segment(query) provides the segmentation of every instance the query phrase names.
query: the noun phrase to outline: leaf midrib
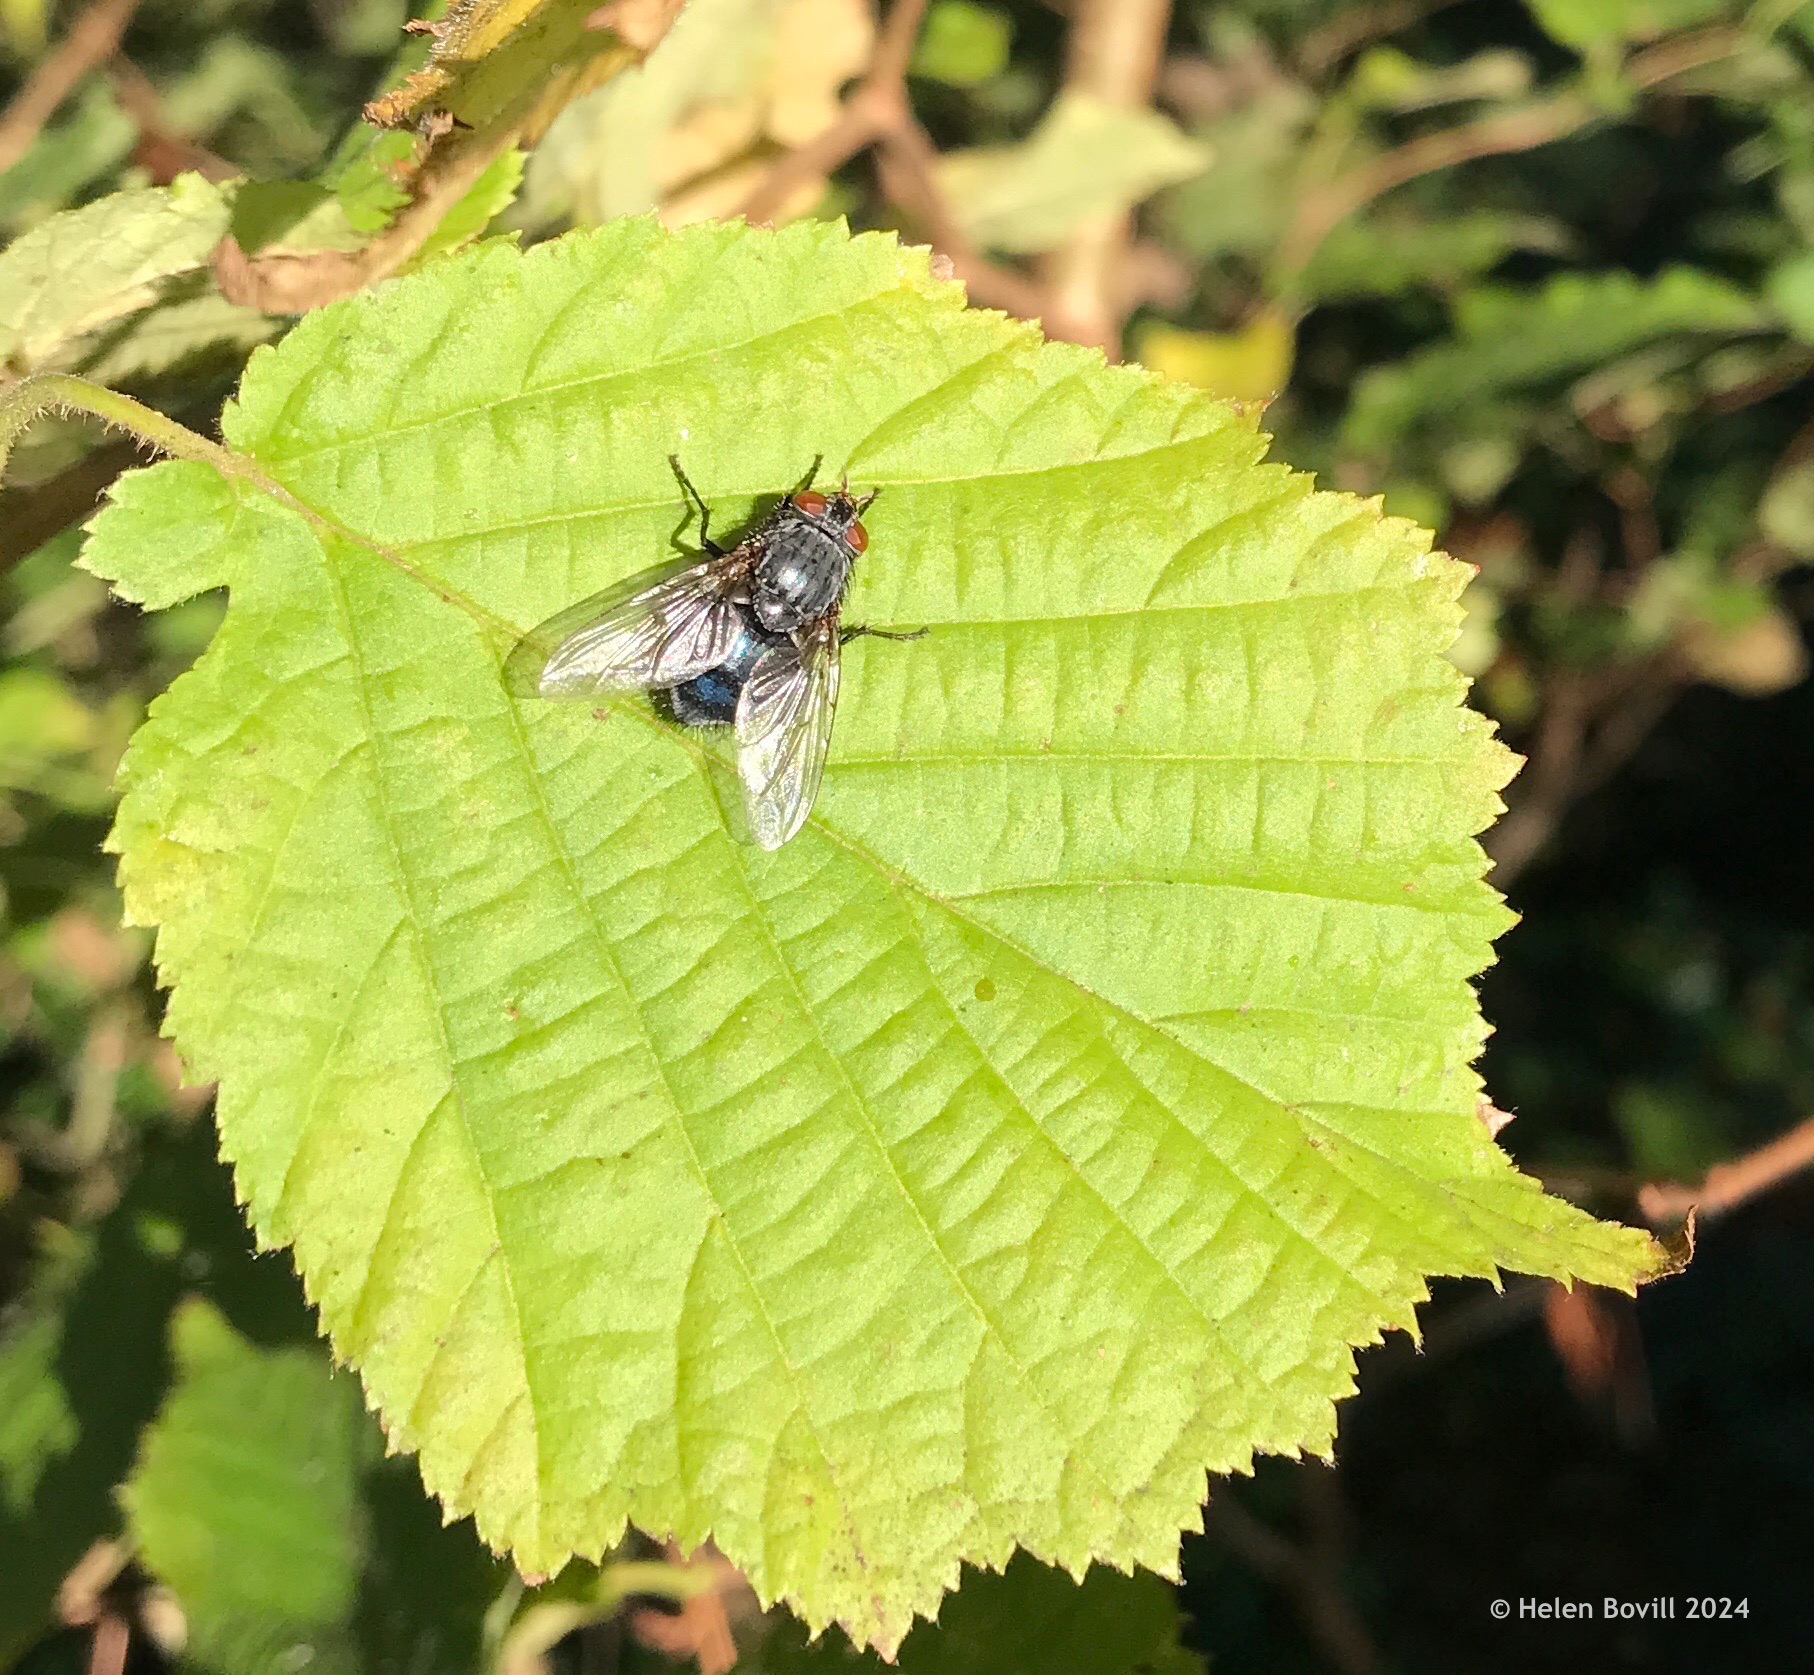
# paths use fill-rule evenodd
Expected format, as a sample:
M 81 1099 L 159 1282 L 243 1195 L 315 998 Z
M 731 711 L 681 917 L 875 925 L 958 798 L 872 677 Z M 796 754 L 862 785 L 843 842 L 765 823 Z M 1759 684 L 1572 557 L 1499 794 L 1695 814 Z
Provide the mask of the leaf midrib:
M 782 951 L 781 944 L 755 892 L 743 857 L 732 849 L 730 859 L 753 916 L 760 926 L 777 969 L 783 974 L 822 1054 L 831 1062 L 888 1173 L 954 1287 L 975 1316 L 985 1334 L 993 1339 L 1035 1405 L 1044 1413 L 1055 1434 L 1066 1439 L 1077 1462 L 1117 1508 L 1124 1528 L 1130 1524 L 1125 1506 L 1083 1448 L 1083 1438 L 1064 1425 L 994 1319 L 960 1271 L 899 1168 L 892 1149 L 882 1135 L 871 1108 L 842 1057 L 826 1040 L 817 1010 L 810 1005 L 794 967 Z M 1154 1263 L 1165 1274 L 1163 1263 Z
M 715 1191 L 687 1125 L 686 1116 L 635 991 L 589 899 L 548 803 L 524 730 L 517 697 L 508 687 L 501 662 L 496 668 L 511 726 L 511 740 L 533 796 L 535 815 L 558 862 L 565 886 L 605 965 L 614 978 L 648 1060 L 653 1067 L 691 1169 L 712 1210 L 712 1222 L 721 1232 L 771 1342 L 776 1360 L 788 1377 L 794 1396 L 794 1411 L 801 1416 L 818 1454 L 854 1551 L 863 1551 L 849 1494 L 841 1482 L 806 1398 L 801 1374 L 790 1357 L 746 1256 Z M 700 1244 L 711 1234 L 709 1224 Z M 676 1341 L 682 1336 L 677 1322 Z

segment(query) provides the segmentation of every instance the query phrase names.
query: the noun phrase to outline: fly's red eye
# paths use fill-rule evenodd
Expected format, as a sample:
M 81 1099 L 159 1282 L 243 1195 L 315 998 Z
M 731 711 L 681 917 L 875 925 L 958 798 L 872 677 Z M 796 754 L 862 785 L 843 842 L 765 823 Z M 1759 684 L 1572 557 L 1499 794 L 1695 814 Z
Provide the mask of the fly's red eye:
M 845 532 L 845 541 L 854 553 L 861 553 L 865 551 L 869 543 L 867 532 L 862 522 L 853 522 Z
M 804 490 L 792 495 L 792 502 L 797 509 L 810 516 L 818 516 L 827 509 L 828 501 L 826 495 L 810 490 Z

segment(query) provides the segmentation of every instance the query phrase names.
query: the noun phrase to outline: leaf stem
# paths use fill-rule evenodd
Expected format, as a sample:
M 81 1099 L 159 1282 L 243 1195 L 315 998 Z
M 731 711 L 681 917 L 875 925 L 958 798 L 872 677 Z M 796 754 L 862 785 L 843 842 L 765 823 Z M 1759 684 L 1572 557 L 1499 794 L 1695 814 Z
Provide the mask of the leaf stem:
M 51 413 L 67 415 L 86 414 L 117 430 L 123 430 L 141 443 L 173 457 L 209 463 L 231 476 L 248 476 L 249 463 L 223 447 L 204 438 L 169 417 L 117 391 L 68 374 L 39 373 L 27 376 L 0 394 L 0 481 L 17 439 L 35 419 Z

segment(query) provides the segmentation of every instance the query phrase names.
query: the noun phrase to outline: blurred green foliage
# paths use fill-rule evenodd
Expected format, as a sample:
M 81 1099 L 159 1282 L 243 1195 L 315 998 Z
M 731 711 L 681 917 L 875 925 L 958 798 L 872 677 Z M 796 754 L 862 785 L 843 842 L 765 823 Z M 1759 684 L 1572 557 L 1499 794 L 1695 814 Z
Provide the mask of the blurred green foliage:
M 1269 408 L 1281 455 L 1427 523 L 1480 569 L 1457 659 L 1529 764 L 1497 839 L 1504 883 L 1527 916 L 1489 986 L 1490 1076 L 1525 1158 L 1617 1214 L 1644 1179 L 1692 1177 L 1814 1108 L 1814 911 L 1790 809 L 1806 781 L 1781 738 L 1805 735 L 1804 570 L 1814 544 L 1814 6 L 1713 0 L 1179 1 L 1151 110 L 1114 114 L 1062 99 L 1064 6 L 934 0 L 908 79 L 955 225 L 1000 254 L 1037 260 L 1102 209 L 1140 203 L 1128 343 L 1158 367 Z M 38 426 L 8 481 L 0 698 L 0 1668 L 80 1667 L 96 1611 L 133 1621 L 141 1667 L 237 1668 L 303 1649 L 340 1668 L 496 1667 L 539 1597 L 504 1579 L 463 1528 L 444 1533 L 320 1349 L 286 1263 L 252 1256 L 207 1135 L 206 1090 L 185 1090 L 158 1029 L 144 937 L 122 927 L 104 840 L 113 763 L 144 710 L 209 639 L 215 601 L 141 619 L 70 564 L 98 488 L 128 459 L 75 421 Z M 82 371 L 206 426 L 253 348 L 289 322 L 220 294 L 208 258 L 228 223 L 249 251 L 354 247 L 397 214 L 415 136 L 360 125 L 359 106 L 426 50 L 400 38 L 404 0 L 147 0 L 117 62 L 88 74 L 0 177 L 0 357 L 7 379 L 40 367 Z M 776 157 L 821 130 L 874 38 L 861 0 L 699 0 L 644 67 L 570 104 L 527 158 L 506 151 L 450 211 L 420 259 L 479 235 L 540 239 L 586 219 L 658 206 L 673 219 L 736 212 Z M 1190 1667 L 1165 1589 L 1093 1576 L 1080 1591 L 1023 1564 L 952 1602 L 947 1641 L 908 1640 L 907 1667 L 1040 1668 L 1053 1623 L 1075 1647 L 1101 1629 L 1101 1669 Z M 1206 1638 L 1226 1669 L 1321 1666 L 1227 1557 L 1195 1560 L 1217 1585 Z M 659 1667 L 619 1606 L 641 1573 L 617 1586 L 570 1577 L 538 1596 L 562 1605 L 561 1668 Z M 808 183 L 787 207 L 932 235 L 862 158 Z M 76 6 L 2 0 L 0 66 L 18 84 L 55 47 Z M 1489 1651 L 1447 1661 L 1425 1625 L 1372 1598 L 1370 1629 L 1411 1667 L 1498 1668 Z M 209 1514 L 208 1494 L 253 1477 L 270 1500 L 271 1528 Z M 844 1666 L 776 1627 L 774 1667 Z M 87 1554 L 93 1598 L 58 1588 Z

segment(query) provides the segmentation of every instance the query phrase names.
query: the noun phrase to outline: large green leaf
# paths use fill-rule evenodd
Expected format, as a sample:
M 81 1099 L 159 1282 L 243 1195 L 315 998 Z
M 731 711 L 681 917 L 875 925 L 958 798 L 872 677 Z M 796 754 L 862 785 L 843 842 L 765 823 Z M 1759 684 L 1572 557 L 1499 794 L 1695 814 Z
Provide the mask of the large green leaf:
M 356 1483 L 359 1400 L 352 1380 L 333 1381 L 319 1352 L 299 1347 L 260 1351 L 245 1342 L 210 1305 L 193 1299 L 179 1308 L 171 1326 L 179 1379 L 152 1427 L 123 1500 L 143 1559 L 186 1607 L 190 1654 L 206 1668 L 354 1667 L 350 1622 L 357 1590 Z
M 96 1229 L 48 1248 L 17 1311 L 0 1320 L 0 1624 L 0 1667 L 10 1667 L 18 1654 L 55 1625 L 53 1603 L 59 1584 L 92 1543 L 116 1532 L 119 1520 L 114 1495 L 169 1379 L 166 1322 L 184 1287 L 201 1287 L 250 1331 L 306 1334 L 307 1318 L 282 1260 L 255 1263 L 205 1126 L 189 1134 L 156 1139 L 117 1206 Z
M 489 246 L 311 318 L 253 362 L 224 434 L 292 499 L 180 462 L 123 478 L 87 562 L 151 606 L 226 584 L 232 607 L 210 652 L 160 702 L 129 753 L 116 838 L 132 917 L 156 925 L 173 1031 L 194 1076 L 220 1080 L 220 1133 L 260 1237 L 291 1246 L 332 1337 L 435 1492 L 532 1571 L 605 1549 L 628 1520 L 690 1543 L 712 1536 L 768 1597 L 888 1648 L 955 1583 L 959 1559 L 1000 1567 L 1018 1546 L 1075 1571 L 1096 1558 L 1170 1571 L 1212 1471 L 1242 1470 L 1254 1450 L 1327 1450 L 1358 1345 L 1413 1321 L 1428 1275 L 1524 1270 L 1627 1287 L 1658 1261 L 1643 1234 L 1598 1225 L 1518 1175 L 1475 1117 L 1481 1024 L 1470 982 L 1505 923 L 1475 843 L 1509 767 L 1446 660 L 1463 573 L 1411 526 L 1258 461 L 1265 442 L 1230 406 L 977 311 L 893 240 L 810 223 L 775 233 L 630 221 L 529 251 Z M 773 856 L 731 838 L 726 754 L 632 700 L 566 706 L 520 697 L 505 673 L 514 635 L 664 553 L 683 512 L 665 457 L 677 448 L 728 530 L 812 460 L 880 489 L 850 618 L 933 629 L 917 643 L 853 642 L 824 794 L 806 830 Z

